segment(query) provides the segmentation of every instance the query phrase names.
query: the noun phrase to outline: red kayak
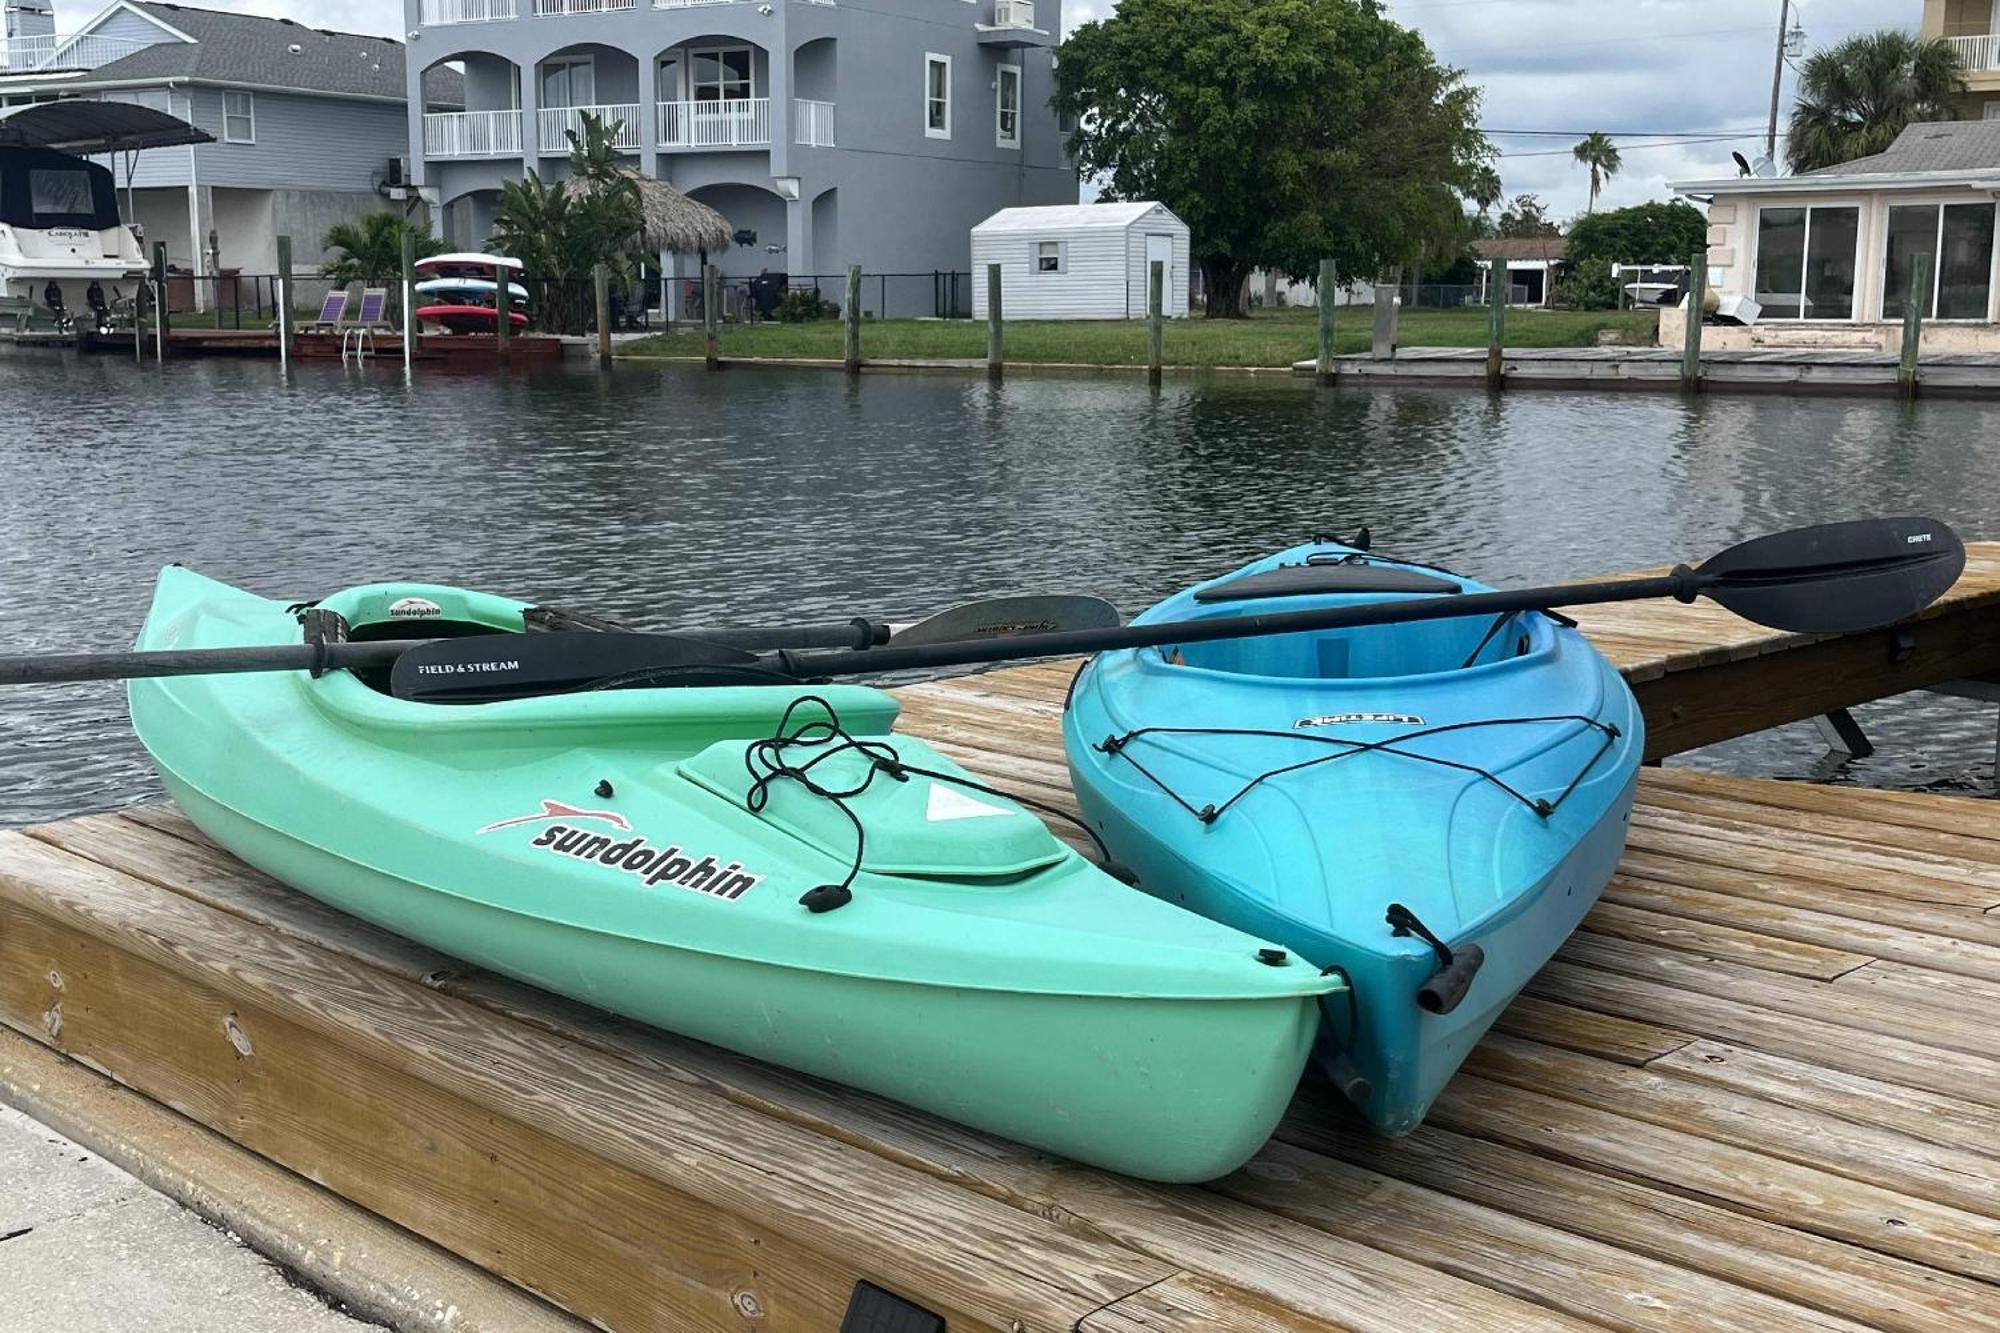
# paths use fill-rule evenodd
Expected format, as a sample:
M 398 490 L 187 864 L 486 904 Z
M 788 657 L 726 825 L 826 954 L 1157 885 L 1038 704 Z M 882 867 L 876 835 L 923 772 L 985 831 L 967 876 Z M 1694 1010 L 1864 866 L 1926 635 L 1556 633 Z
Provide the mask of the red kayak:
M 493 334 L 497 325 L 496 311 L 493 307 L 470 305 L 447 304 L 421 307 L 415 312 L 420 320 L 441 325 L 454 334 Z M 509 310 L 510 327 L 517 330 L 526 328 L 529 322 L 528 316 L 519 310 Z

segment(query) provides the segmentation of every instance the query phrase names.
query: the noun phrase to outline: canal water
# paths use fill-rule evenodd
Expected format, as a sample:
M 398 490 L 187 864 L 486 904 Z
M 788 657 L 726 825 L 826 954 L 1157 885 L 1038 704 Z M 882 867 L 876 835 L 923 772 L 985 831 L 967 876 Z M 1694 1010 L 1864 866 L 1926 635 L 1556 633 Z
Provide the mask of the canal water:
M 829 373 L 627 366 L 494 377 L 307 364 L 285 376 L 269 361 L 202 360 L 141 369 L 121 359 L 18 350 L 0 357 L 0 653 L 126 647 L 143 617 L 156 568 L 173 560 L 288 601 L 390 576 L 471 585 L 659 627 L 910 617 L 967 598 L 1032 590 L 1096 592 L 1130 613 L 1194 580 L 1312 535 L 1371 526 L 1379 550 L 1447 564 L 1505 586 L 1698 558 L 1732 541 L 1788 525 L 1870 514 L 1933 512 L 1971 538 L 2000 539 L 2000 405 L 1839 399 L 1394 389 L 1334 391 L 1231 377 L 1173 381 L 1156 394 L 1133 378 L 873 375 L 856 384 Z M 115 685 L 26 688 L 0 695 L 0 826 L 119 806 L 159 795 Z M 1878 757 L 1832 766 L 1811 726 L 1790 727 L 1677 760 L 1751 774 L 1947 790 L 1992 789 L 1992 708 L 1920 696 L 1859 709 Z

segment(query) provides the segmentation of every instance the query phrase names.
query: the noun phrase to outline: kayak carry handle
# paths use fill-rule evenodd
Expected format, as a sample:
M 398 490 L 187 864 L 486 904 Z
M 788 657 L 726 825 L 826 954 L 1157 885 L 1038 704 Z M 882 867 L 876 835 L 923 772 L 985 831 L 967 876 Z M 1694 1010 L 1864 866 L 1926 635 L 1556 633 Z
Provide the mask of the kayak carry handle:
M 1467 944 L 1453 951 L 1452 961 L 1439 968 L 1417 991 L 1417 1002 L 1420 1008 L 1431 1014 L 1449 1014 L 1458 1006 L 1471 986 L 1484 960 L 1483 950 L 1477 945 Z

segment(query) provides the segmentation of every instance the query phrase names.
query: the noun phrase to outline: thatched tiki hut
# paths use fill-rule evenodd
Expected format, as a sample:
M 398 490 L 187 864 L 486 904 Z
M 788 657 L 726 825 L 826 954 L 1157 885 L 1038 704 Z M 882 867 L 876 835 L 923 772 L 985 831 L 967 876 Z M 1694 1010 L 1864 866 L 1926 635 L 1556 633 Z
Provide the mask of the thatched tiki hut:
M 645 176 L 630 168 L 622 168 L 619 173 L 634 184 L 639 194 L 643 224 L 634 248 L 660 257 L 660 297 L 662 312 L 670 309 L 667 298 L 669 255 L 695 255 L 705 264 L 709 251 L 726 251 L 733 239 L 733 228 L 720 212 L 683 194 L 667 182 Z M 588 181 L 574 179 L 571 186 L 588 188 Z

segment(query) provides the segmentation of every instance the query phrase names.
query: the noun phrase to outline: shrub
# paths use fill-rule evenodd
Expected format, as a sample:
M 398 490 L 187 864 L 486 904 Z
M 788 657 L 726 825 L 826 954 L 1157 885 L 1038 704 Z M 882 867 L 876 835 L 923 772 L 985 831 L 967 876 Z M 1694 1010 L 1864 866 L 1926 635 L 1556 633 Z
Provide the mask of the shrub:
M 775 305 L 773 315 L 779 322 L 804 323 L 836 318 L 840 308 L 813 288 L 794 288 L 787 291 Z

